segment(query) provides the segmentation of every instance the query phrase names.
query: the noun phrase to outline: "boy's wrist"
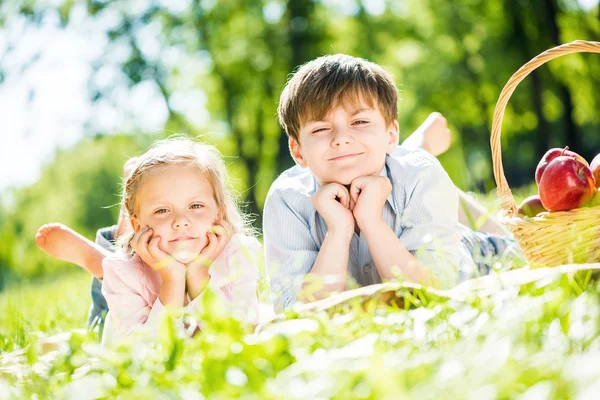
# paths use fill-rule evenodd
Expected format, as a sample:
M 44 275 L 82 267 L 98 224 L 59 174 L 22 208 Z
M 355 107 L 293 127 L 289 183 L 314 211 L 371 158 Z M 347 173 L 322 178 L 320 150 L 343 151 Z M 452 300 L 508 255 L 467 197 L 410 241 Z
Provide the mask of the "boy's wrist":
M 353 227 L 337 227 L 333 226 L 332 229 L 327 229 L 327 237 L 330 237 L 330 240 L 343 243 L 350 243 L 354 232 Z
M 384 220 L 380 217 L 381 218 L 368 218 L 360 221 L 357 219 L 357 223 L 362 232 L 367 236 L 372 234 L 376 234 L 386 228 L 391 229 Z

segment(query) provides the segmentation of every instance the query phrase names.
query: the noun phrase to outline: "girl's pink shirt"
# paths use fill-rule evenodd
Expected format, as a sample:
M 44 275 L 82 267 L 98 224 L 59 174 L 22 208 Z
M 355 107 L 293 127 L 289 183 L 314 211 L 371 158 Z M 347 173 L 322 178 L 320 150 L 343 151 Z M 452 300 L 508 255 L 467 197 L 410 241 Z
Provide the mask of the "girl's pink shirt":
M 141 259 L 138 255 L 128 258 L 121 253 L 105 258 L 103 262 L 104 276 L 102 290 L 108 304 L 109 312 L 103 335 L 103 343 L 111 342 L 118 338 L 142 329 L 156 332 L 157 326 L 166 310 L 158 296 L 162 282 L 159 274 Z M 256 290 L 258 277 L 257 258 L 260 254 L 261 245 L 256 238 L 239 234 L 235 234 L 218 258 L 213 262 L 209 269 L 210 280 L 207 289 L 211 289 L 232 306 L 233 316 L 253 324 L 258 321 L 258 299 Z M 197 310 L 202 294 L 183 307 L 188 311 Z

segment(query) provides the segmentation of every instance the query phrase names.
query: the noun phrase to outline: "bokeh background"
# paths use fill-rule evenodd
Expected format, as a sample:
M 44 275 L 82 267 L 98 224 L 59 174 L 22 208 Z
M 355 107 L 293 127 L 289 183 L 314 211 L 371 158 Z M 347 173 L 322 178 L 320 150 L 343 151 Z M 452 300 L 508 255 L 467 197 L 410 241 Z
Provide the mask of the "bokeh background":
M 404 139 L 434 110 L 447 116 L 453 135 L 452 149 L 439 158 L 459 188 L 484 195 L 495 190 L 489 142 L 492 117 L 499 92 L 513 73 L 530 59 L 553 46 L 579 39 L 600 40 L 600 10 L 597 0 L 241 0 L 23 1 L 3 0 L 0 4 L 0 120 L 2 124 L 0 152 L 0 290 L 15 282 L 66 273 L 76 267 L 52 260 L 36 248 L 33 238 L 39 225 L 54 221 L 64 222 L 92 239 L 97 228 L 113 224 L 117 219 L 122 162 L 139 153 L 153 140 L 180 132 L 216 144 L 225 156 L 248 212 L 254 213 L 260 229 L 261 211 L 269 185 L 280 172 L 292 165 L 285 138 L 275 117 L 279 94 L 292 70 L 319 55 L 343 52 L 379 63 L 392 73 L 400 89 L 399 120 Z M 568 146 L 590 160 L 600 149 L 600 55 L 576 54 L 557 59 L 537 70 L 518 87 L 507 108 L 502 131 L 503 161 L 508 183 L 514 188 L 532 188 L 536 163 L 547 148 Z

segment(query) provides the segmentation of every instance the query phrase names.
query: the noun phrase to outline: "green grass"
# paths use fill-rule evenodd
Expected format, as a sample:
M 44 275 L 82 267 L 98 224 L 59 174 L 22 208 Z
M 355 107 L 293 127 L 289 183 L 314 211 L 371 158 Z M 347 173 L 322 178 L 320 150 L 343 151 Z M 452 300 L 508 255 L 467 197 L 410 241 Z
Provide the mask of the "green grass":
M 204 298 L 204 312 L 197 317 L 204 323 L 202 332 L 191 339 L 182 337 L 167 318 L 162 325 L 159 341 L 149 342 L 134 338 L 114 348 L 101 350 L 94 335 L 76 334 L 55 350 L 45 354 L 34 343 L 41 337 L 84 327 L 89 303 L 89 276 L 79 269 L 72 273 L 49 280 L 13 286 L 0 294 L 0 398 L 76 398 L 307 399 L 523 399 L 595 399 L 600 390 L 600 272 L 585 271 L 548 277 L 520 286 L 507 286 L 485 295 L 472 295 L 459 300 L 442 297 L 424 288 L 412 291 L 402 287 L 396 294 L 404 298 L 403 306 L 355 302 L 328 312 L 289 312 L 285 320 L 265 326 L 258 335 L 224 315 L 210 294 Z M 263 280 L 260 286 L 263 298 L 267 285 Z
M 0 392 L 10 393 L 10 398 L 57 398 L 88 395 L 92 398 L 187 398 L 303 399 L 310 398 L 371 399 L 390 398 L 449 399 L 568 398 L 593 399 L 600 389 L 600 289 L 598 272 L 583 271 L 542 280 L 520 286 L 509 286 L 490 295 L 451 300 L 424 289 L 411 292 L 403 288 L 397 293 L 406 299 L 402 307 L 370 303 L 365 309 L 357 302 L 331 312 L 289 313 L 286 320 L 266 326 L 259 335 L 249 335 L 249 329 L 219 312 L 211 296 L 205 296 L 204 330 L 192 339 L 183 339 L 168 320 L 164 321 L 160 339 L 153 344 L 134 339 L 118 347 L 102 351 L 91 335 L 75 335 L 61 348 L 44 356 L 35 345 L 21 354 L 13 352 L 0 355 Z M 49 333 L 82 327 L 85 321 L 88 281 L 86 276 L 75 274 L 48 283 L 13 289 L 3 294 L 0 309 L 2 332 L 15 345 L 27 344 L 37 330 Z
M 34 281 L 11 285 L 7 290 L 0 292 L 0 351 L 10 351 L 17 347 L 23 347 L 27 345 L 39 335 L 50 335 L 78 328 L 85 328 L 88 308 L 91 302 L 90 291 L 90 275 L 78 269 L 71 274 L 59 276 L 39 282 Z

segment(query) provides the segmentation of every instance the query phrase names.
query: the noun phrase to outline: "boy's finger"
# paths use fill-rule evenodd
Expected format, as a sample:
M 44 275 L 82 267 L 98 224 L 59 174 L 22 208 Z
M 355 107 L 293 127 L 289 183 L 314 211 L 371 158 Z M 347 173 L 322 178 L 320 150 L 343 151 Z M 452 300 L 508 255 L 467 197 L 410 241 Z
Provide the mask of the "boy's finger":
M 328 189 L 329 197 L 333 200 L 339 199 L 339 201 L 344 207 L 349 208 L 349 198 L 348 191 L 343 185 L 339 184 L 329 184 Z
M 350 189 L 350 195 L 355 205 L 358 200 L 359 195 L 362 189 L 360 185 L 360 180 L 359 182 L 356 178 L 352 183 Z
M 349 208 L 350 204 L 350 198 L 346 190 L 341 192 L 336 196 L 340 199 L 340 202 L 345 208 Z

